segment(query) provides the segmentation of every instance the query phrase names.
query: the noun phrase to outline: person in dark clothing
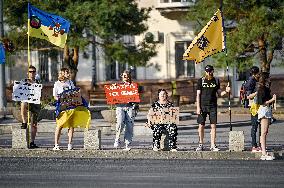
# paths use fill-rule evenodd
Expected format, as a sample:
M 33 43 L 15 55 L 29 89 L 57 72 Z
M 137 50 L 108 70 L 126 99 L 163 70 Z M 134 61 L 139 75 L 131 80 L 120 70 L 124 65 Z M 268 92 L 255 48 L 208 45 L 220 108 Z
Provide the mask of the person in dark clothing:
M 254 103 L 255 104 L 254 100 L 256 95 L 256 86 L 259 79 L 259 68 L 255 66 L 253 66 L 250 71 L 251 75 L 245 85 L 245 87 L 246 95 L 250 102 L 249 104 L 250 108 L 251 116 L 251 133 L 252 143 L 251 141 L 252 147 L 252 152 L 261 152 L 261 147 L 258 147 L 257 141 L 256 139 L 257 131 L 259 124 L 258 120 L 257 109 L 253 108 L 255 107 Z
M 153 150 L 155 151 L 159 151 L 160 147 L 160 142 L 163 131 L 165 131 L 168 133 L 169 141 L 169 145 L 170 151 L 175 152 L 177 151 L 176 146 L 178 132 L 177 134 L 177 125 L 172 123 L 170 124 L 156 124 L 150 125 L 150 126 L 153 131 Z M 151 106 L 152 109 L 156 109 L 154 110 L 157 111 L 172 107 L 174 107 L 173 102 L 172 104 L 169 100 L 168 102 L 168 94 L 166 90 L 164 89 L 160 89 L 158 92 L 158 100 L 154 102 Z
M 262 72 L 259 79 L 259 87 L 257 88 L 256 103 L 261 106 L 259 106 L 258 113 L 258 119 L 260 120 L 261 128 L 261 139 L 260 137 L 261 143 L 262 153 L 261 160 L 272 160 L 275 158 L 274 157 L 267 154 L 266 147 L 266 139 L 270 122 L 272 117 L 272 111 L 271 107 L 272 103 L 274 103 L 276 99 L 276 95 L 271 96 L 270 85 L 270 80 L 269 73 L 263 72 Z
M 210 150 L 213 151 L 219 151 L 219 148 L 215 145 L 216 135 L 217 112 L 217 94 L 221 96 L 225 95 L 225 94 L 230 92 L 229 82 L 228 84 L 225 91 L 221 91 L 220 86 L 219 80 L 213 76 L 214 70 L 213 66 L 209 65 L 208 64 L 205 68 L 205 76 L 201 78 L 198 80 L 197 91 L 196 102 L 197 100 L 197 111 L 196 111 L 198 115 L 197 122 L 199 125 L 198 134 L 199 132 L 199 145 L 196 149 L 196 151 L 203 151 L 204 149 L 204 128 L 207 115 L 209 115 L 210 122 L 211 126 L 211 145 Z

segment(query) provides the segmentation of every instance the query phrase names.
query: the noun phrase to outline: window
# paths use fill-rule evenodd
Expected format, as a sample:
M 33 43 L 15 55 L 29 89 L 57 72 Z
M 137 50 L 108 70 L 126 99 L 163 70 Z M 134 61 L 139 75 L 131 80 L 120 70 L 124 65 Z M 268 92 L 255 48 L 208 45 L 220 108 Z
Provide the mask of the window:
M 120 74 L 125 70 L 130 68 L 129 67 L 128 64 L 123 64 L 119 63 L 116 61 L 117 62 L 113 62 L 106 65 L 106 80 L 121 80 Z M 136 67 L 134 67 L 134 69 L 132 71 L 132 79 L 136 79 Z
M 189 41 L 183 41 L 181 42 L 176 42 L 175 45 L 175 60 L 176 74 L 176 78 L 193 77 L 195 77 L 195 65 L 194 61 L 184 60 L 183 59 L 183 54 L 191 42 Z
M 49 54 L 47 50 L 43 50 L 45 51 L 38 51 L 39 65 L 39 70 L 37 70 L 37 71 L 40 76 L 41 81 L 44 83 L 49 81 L 49 75 L 48 66 L 48 62 Z

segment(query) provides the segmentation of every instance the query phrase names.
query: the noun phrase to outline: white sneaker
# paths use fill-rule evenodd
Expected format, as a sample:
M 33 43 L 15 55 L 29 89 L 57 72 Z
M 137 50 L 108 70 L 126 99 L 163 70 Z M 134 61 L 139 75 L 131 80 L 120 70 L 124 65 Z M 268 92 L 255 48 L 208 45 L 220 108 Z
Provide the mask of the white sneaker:
M 115 140 L 114 144 L 114 148 L 117 149 L 118 148 L 120 143 L 119 140 Z
M 153 147 L 153 151 L 157 152 L 158 150 L 159 152 L 159 148 L 155 146 Z
M 70 150 L 68 151 L 73 150 L 73 148 L 72 144 L 68 144 L 68 146 L 67 150 Z
M 196 149 L 196 151 L 204 151 L 204 147 L 203 144 L 199 144 L 199 145 Z
M 126 151 L 130 151 L 131 149 L 129 146 L 129 144 L 125 144 L 125 148 L 122 150 Z
M 213 146 L 211 146 L 210 150 L 213 151 L 220 151 L 220 149 L 215 145 Z
M 54 146 L 53 150 L 55 151 L 59 151 L 60 149 L 59 145 L 58 144 Z
M 169 151 L 173 152 L 177 152 L 177 149 L 172 149 Z
M 260 159 L 263 160 L 274 160 L 275 158 L 275 157 L 267 154 L 266 155 L 262 155 Z

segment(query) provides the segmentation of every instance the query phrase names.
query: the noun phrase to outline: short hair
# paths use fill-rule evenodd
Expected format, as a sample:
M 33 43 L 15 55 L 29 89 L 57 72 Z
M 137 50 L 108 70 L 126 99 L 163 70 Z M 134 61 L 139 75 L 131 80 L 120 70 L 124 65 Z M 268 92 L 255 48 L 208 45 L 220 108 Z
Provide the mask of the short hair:
M 258 67 L 256 66 L 252 66 L 250 70 L 251 75 L 254 75 L 259 73 L 260 71 Z
M 36 70 L 36 67 L 32 65 L 31 66 L 30 64 L 29 69 L 33 69 Z
M 167 93 L 166 89 L 160 89 L 158 90 L 158 94 L 159 96 L 160 92 L 164 91 L 168 96 L 168 91 Z

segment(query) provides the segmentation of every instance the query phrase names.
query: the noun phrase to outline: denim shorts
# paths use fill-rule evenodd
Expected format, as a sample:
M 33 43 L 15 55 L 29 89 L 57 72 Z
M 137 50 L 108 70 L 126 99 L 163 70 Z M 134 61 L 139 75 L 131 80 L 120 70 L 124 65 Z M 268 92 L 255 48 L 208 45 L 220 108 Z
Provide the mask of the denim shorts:
M 258 119 L 265 118 L 272 118 L 272 111 L 270 106 L 266 106 L 260 105 L 259 109 L 258 110 Z

